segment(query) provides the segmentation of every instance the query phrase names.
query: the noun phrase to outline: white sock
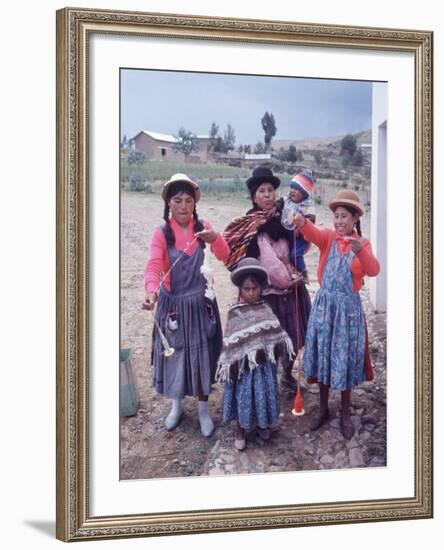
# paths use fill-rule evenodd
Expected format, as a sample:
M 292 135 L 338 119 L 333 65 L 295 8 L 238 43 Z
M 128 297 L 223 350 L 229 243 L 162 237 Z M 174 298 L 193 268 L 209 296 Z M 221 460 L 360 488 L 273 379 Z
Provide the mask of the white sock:
M 171 402 L 172 406 L 170 412 L 165 420 L 165 426 L 167 430 L 173 430 L 178 424 L 180 420 L 182 413 L 183 408 L 181 399 L 172 399 Z
M 198 400 L 199 419 L 201 428 L 201 432 L 205 437 L 209 437 L 213 433 L 214 429 L 214 424 L 212 420 L 209 415 L 208 401 L 202 401 Z

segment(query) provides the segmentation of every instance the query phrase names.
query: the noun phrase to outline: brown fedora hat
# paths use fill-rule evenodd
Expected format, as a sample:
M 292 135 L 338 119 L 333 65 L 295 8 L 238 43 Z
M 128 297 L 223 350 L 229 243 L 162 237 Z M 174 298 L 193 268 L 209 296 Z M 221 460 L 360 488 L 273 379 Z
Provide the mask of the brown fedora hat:
M 344 189 L 337 192 L 335 199 L 329 203 L 329 207 L 333 212 L 339 206 L 349 206 L 354 207 L 361 217 L 364 213 L 364 206 L 360 201 L 359 197 L 357 193 L 351 190 Z
M 182 173 L 176 173 L 163 185 L 162 189 L 161 196 L 164 201 L 166 200 L 167 194 L 169 187 L 175 183 L 181 182 L 189 184 L 192 188 L 194 192 L 196 204 L 200 198 L 200 190 L 198 184 L 192 180 L 186 175 Z

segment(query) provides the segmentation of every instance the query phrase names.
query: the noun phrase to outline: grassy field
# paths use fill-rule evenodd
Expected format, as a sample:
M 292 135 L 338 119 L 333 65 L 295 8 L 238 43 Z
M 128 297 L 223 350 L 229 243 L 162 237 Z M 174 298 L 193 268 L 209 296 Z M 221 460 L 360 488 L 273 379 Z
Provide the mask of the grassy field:
M 238 178 L 243 179 L 249 176 L 250 170 L 239 167 L 235 167 L 219 164 L 197 164 L 174 161 L 146 161 L 141 165 L 128 165 L 126 159 L 122 159 L 121 164 L 121 175 L 122 181 L 126 181 L 133 173 L 138 172 L 143 176 L 145 180 L 151 183 L 158 182 L 163 182 L 169 179 L 174 173 L 184 173 L 197 180 L 201 180 L 219 178 L 228 178 L 233 179 Z
M 204 194 L 209 193 L 218 196 L 224 196 L 234 194 L 246 194 L 245 180 L 252 174 L 250 169 L 219 164 L 196 164 L 172 161 L 146 161 L 140 165 L 128 165 L 126 159 L 121 160 L 121 186 L 127 186 L 129 178 L 134 174 L 139 174 L 144 182 L 146 192 L 158 193 L 163 183 L 176 173 L 184 173 L 197 182 Z M 283 188 L 288 187 L 291 177 L 287 174 L 276 173 L 281 180 Z

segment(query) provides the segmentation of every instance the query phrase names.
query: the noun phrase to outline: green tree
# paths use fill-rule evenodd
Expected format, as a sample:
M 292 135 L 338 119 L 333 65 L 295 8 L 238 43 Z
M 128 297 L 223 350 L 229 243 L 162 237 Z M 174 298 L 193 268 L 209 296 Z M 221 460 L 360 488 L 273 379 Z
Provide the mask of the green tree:
M 295 162 L 299 160 L 299 157 L 298 152 L 295 146 L 294 145 L 290 145 L 287 150 L 287 156 L 286 160 L 290 162 Z
M 320 166 L 322 162 L 322 155 L 320 151 L 315 151 L 314 154 L 314 159 L 317 165 Z
M 261 120 L 262 127 L 264 131 L 264 136 L 265 152 L 269 150 L 271 144 L 272 138 L 276 135 L 277 129 L 274 117 L 272 113 L 265 112 Z
M 265 147 L 263 143 L 258 141 L 254 149 L 254 153 L 257 154 L 261 154 L 265 152 Z
M 219 136 L 219 126 L 213 121 L 211 125 L 210 132 L 209 130 L 210 144 L 211 150 L 215 151 L 215 147 L 217 143 L 217 139 Z
M 349 165 L 357 149 L 357 145 L 355 136 L 348 134 L 342 138 L 341 143 L 341 149 L 340 154 L 342 158 L 342 163 L 344 167 Z
M 146 155 L 142 151 L 138 151 L 138 150 L 133 149 L 129 152 L 127 160 L 128 165 L 142 165 L 146 160 Z
M 351 160 L 351 164 L 356 167 L 361 167 L 363 164 L 364 158 L 361 149 L 357 149 Z
M 235 132 L 233 127 L 228 123 L 226 129 L 224 133 L 224 152 L 226 152 L 230 151 L 234 149 L 235 139 Z
M 179 131 L 177 136 L 174 137 L 178 140 L 172 145 L 172 149 L 176 152 L 180 152 L 183 153 L 185 158 L 185 162 L 188 162 L 189 155 L 199 147 L 197 138 L 191 131 L 187 130 L 183 127 L 180 127 Z

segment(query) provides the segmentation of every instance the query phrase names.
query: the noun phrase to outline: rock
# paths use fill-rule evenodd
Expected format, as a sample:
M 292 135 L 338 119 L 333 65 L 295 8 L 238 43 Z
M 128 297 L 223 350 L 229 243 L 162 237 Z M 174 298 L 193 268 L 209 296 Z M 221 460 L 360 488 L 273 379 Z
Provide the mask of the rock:
M 240 456 L 240 462 L 243 467 L 248 468 L 249 464 L 249 460 L 246 454 L 244 453 L 243 452 Z
M 332 456 L 328 454 L 322 456 L 319 461 L 320 463 L 321 464 L 325 466 L 325 465 L 329 465 L 333 464 L 334 460 Z
M 211 450 L 212 451 L 210 451 L 213 456 L 217 453 L 220 447 L 221 443 L 220 439 L 218 439 Z
M 224 470 L 219 467 L 216 467 L 209 470 L 209 475 L 224 475 Z
M 351 449 L 349 454 L 350 464 L 351 467 L 361 467 L 365 465 L 364 459 L 363 456 L 361 449 L 356 447 Z
M 220 457 L 223 461 L 230 464 L 234 462 L 235 460 L 235 459 L 232 455 L 228 454 L 222 454 Z

